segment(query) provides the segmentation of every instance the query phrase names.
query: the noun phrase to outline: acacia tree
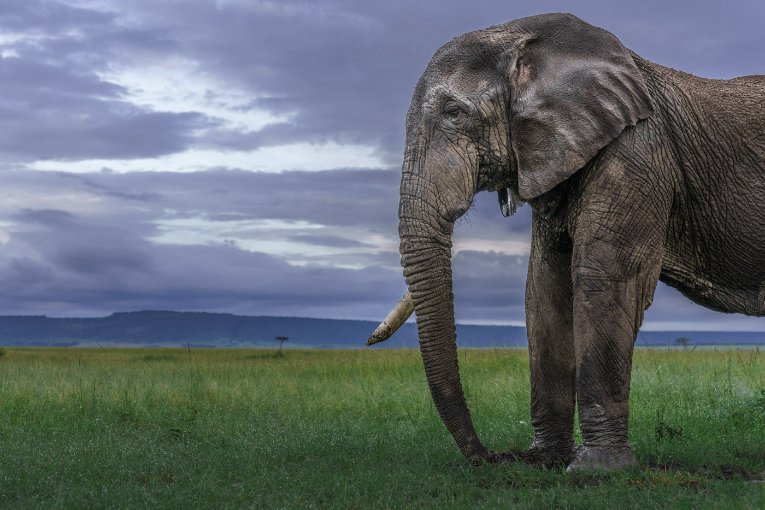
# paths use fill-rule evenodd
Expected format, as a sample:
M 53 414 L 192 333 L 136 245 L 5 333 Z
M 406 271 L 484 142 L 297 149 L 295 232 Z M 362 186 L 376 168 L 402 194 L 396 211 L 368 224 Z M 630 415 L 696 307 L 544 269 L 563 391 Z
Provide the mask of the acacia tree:
M 279 342 L 279 347 L 278 356 L 283 356 L 283 345 L 288 339 L 288 337 L 284 336 L 278 336 L 274 338 Z

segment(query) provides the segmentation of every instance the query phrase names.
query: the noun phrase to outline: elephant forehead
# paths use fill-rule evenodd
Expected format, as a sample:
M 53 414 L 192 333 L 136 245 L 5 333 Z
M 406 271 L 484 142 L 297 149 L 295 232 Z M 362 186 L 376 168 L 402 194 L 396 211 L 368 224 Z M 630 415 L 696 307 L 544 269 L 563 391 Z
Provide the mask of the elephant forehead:
M 481 104 L 492 100 L 501 90 L 501 83 L 488 77 L 472 77 L 466 78 L 459 76 L 450 76 L 435 84 L 427 89 L 423 103 L 426 108 L 430 109 L 439 108 L 447 100 L 453 99 L 466 103 L 475 105 L 477 108 Z

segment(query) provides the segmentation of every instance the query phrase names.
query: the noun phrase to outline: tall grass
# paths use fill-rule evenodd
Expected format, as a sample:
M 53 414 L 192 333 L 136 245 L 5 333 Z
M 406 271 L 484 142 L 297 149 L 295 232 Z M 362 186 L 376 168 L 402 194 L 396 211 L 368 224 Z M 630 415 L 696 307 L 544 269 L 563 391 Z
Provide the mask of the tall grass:
M 227 350 L 165 349 L 161 350 L 7 349 L 0 361 L 0 506 L 7 507 L 290 507 L 455 507 L 496 506 L 580 508 L 675 507 L 765 508 L 765 396 L 765 354 L 757 350 L 693 351 L 640 350 L 636 353 L 631 404 L 631 440 L 642 470 L 606 476 L 569 475 L 559 470 L 542 470 L 516 465 L 472 467 L 464 463 L 433 408 L 417 351 L 303 351 Z M 459 353 L 464 386 L 480 435 L 492 449 L 525 447 L 531 438 L 527 353 L 521 350 L 469 350 Z

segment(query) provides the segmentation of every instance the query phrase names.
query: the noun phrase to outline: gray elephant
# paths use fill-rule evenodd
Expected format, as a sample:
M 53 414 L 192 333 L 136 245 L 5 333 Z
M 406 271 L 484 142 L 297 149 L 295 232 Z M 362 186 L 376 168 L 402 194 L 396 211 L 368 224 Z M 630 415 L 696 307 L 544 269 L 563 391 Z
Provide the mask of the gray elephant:
M 525 18 L 460 36 L 438 50 L 417 84 L 408 114 L 399 206 L 400 254 L 409 293 L 368 342 L 386 339 L 415 309 L 424 366 L 432 397 L 442 419 L 465 457 L 493 462 L 517 458 L 533 464 L 567 464 L 570 469 L 625 468 L 637 464 L 628 444 L 628 407 L 633 343 L 659 279 L 677 289 L 694 301 L 715 310 L 765 316 L 765 76 L 750 76 L 727 80 L 704 79 L 649 62 L 625 48 L 614 35 L 568 14 L 549 14 Z M 478 191 L 499 191 L 501 210 L 507 216 L 521 200 L 533 208 L 532 239 L 526 293 L 526 314 L 531 374 L 531 414 L 535 438 L 525 452 L 499 454 L 488 451 L 476 434 L 460 383 L 452 295 L 451 238 L 454 222 L 469 209 Z M 579 411 L 582 445 L 576 448 L 573 437 L 575 404 Z

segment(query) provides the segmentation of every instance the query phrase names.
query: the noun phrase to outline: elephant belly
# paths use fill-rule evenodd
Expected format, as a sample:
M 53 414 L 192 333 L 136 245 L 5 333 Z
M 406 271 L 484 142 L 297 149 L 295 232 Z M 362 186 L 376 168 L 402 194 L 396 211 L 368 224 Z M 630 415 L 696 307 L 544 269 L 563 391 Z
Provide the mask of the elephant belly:
M 765 168 L 739 161 L 732 165 L 720 165 L 716 172 L 700 164 L 695 170 L 687 169 L 683 187 L 684 193 L 677 199 L 671 215 L 660 280 L 676 288 L 693 301 L 714 310 L 757 316 L 765 316 Z
M 670 246 L 665 255 L 660 277 L 661 281 L 677 289 L 687 297 L 698 304 L 717 311 L 732 313 L 740 313 L 753 316 L 765 316 L 765 265 L 758 262 L 765 259 L 765 250 L 749 250 L 749 255 L 742 257 L 742 246 L 737 251 L 732 247 L 722 247 L 718 245 L 708 250 L 676 251 Z
M 753 316 L 765 316 L 765 282 L 760 282 L 757 287 L 740 288 L 714 282 L 702 277 L 675 271 L 664 267 L 659 280 L 677 289 L 684 295 L 696 303 L 713 310 L 729 313 L 740 313 Z

